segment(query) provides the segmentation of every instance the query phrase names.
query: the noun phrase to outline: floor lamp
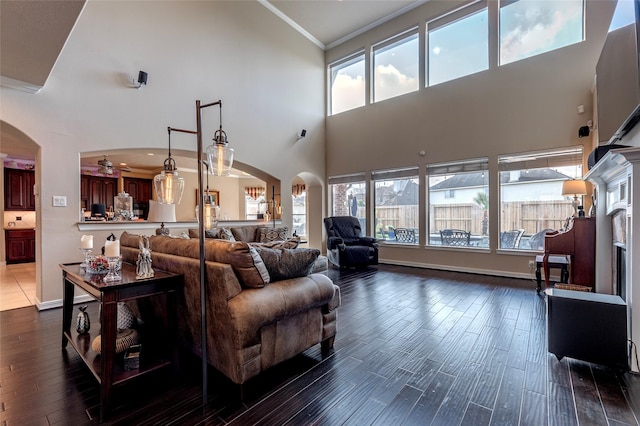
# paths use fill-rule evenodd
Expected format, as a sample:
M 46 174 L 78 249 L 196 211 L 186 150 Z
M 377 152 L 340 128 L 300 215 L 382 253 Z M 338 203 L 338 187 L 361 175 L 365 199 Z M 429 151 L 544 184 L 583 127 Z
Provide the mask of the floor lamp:
M 153 179 L 159 202 L 168 204 L 179 203 L 184 187 L 184 181 L 178 185 L 178 178 L 175 163 L 171 158 L 170 145 L 170 135 L 172 131 L 193 134 L 197 135 L 198 183 L 198 191 L 199 205 L 204 206 L 203 165 L 203 154 L 206 153 L 208 160 L 207 171 L 218 176 L 228 176 L 233 162 L 233 149 L 229 149 L 226 134 L 222 129 L 222 100 L 202 105 L 200 100 L 196 100 L 196 131 L 187 130 L 168 127 L 169 139 L 169 156 L 165 161 L 164 171 Z M 207 354 L 206 289 L 205 236 L 204 208 L 199 208 L 198 213 L 198 223 L 200 274 L 201 322 L 202 387 L 202 397 L 203 409 L 208 401 L 208 369 Z M 203 151 L 201 110 L 212 106 L 219 106 L 220 112 L 220 127 L 214 134 L 214 143 Z M 181 187 L 179 197 L 175 194 L 177 185 Z

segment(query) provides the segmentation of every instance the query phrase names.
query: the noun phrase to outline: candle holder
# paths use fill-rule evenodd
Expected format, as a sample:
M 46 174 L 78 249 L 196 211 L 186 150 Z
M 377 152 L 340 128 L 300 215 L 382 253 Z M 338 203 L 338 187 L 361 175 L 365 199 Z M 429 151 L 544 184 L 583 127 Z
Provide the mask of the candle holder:
M 108 282 L 119 281 L 122 277 L 117 269 L 117 266 L 120 260 L 120 256 L 115 256 L 113 257 L 107 257 L 108 267 L 109 265 L 109 271 L 107 275 L 103 279 L 104 282 Z
M 91 253 L 92 253 L 92 249 L 86 248 L 80 248 L 81 252 L 82 251 L 84 259 L 82 263 L 80 265 L 81 268 L 86 268 L 88 265 L 89 264 L 88 259 Z

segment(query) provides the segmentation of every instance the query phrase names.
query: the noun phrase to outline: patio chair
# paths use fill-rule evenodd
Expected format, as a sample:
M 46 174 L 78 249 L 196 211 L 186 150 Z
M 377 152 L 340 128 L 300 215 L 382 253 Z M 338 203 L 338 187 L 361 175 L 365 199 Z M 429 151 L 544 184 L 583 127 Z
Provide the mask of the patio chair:
M 403 243 L 416 243 L 416 236 L 415 229 L 403 228 L 395 228 L 395 235 L 396 241 Z
M 529 245 L 531 250 L 542 251 L 544 250 L 544 239 L 547 232 L 551 232 L 554 230 L 547 228 L 532 235 L 529 240 Z
M 445 229 L 440 231 L 441 240 L 442 246 L 469 246 L 471 233 L 463 230 L 453 229 Z
M 519 246 L 521 237 L 524 233 L 524 229 L 516 229 L 518 230 L 513 230 L 502 232 L 500 234 L 500 249 L 517 249 Z

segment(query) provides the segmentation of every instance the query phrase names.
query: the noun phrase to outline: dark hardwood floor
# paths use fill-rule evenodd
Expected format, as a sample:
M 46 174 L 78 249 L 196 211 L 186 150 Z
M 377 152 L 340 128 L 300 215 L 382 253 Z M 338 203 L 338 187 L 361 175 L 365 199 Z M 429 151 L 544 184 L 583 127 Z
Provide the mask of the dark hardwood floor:
M 205 407 L 201 407 L 200 360 L 183 355 L 182 378 L 175 384 L 163 373 L 115 389 L 113 413 L 107 424 L 130 425 L 309 425 L 402 425 L 520 425 L 637 425 L 640 412 L 640 376 L 566 358 L 560 362 L 546 351 L 545 304 L 531 281 L 382 265 L 363 271 L 329 271 L 329 276 L 341 287 L 342 297 L 334 351 L 323 359 L 318 346 L 248 382 L 245 402 L 239 402 L 237 389 L 212 369 L 210 373 L 210 398 Z M 30 307 L 0 313 L 0 425 L 74 425 L 97 424 L 99 393 L 98 384 L 73 349 L 61 350 L 61 309 L 40 312 Z M 97 305 L 90 306 L 90 318 L 98 319 Z

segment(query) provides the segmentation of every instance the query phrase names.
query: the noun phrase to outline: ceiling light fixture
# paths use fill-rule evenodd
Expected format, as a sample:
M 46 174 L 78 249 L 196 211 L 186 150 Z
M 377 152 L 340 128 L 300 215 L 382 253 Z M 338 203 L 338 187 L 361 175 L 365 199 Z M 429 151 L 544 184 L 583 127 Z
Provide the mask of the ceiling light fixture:
M 103 160 L 100 160 L 97 162 L 100 167 L 98 171 L 98 173 L 102 174 L 111 175 L 113 174 L 113 163 L 109 160 L 105 154 Z

